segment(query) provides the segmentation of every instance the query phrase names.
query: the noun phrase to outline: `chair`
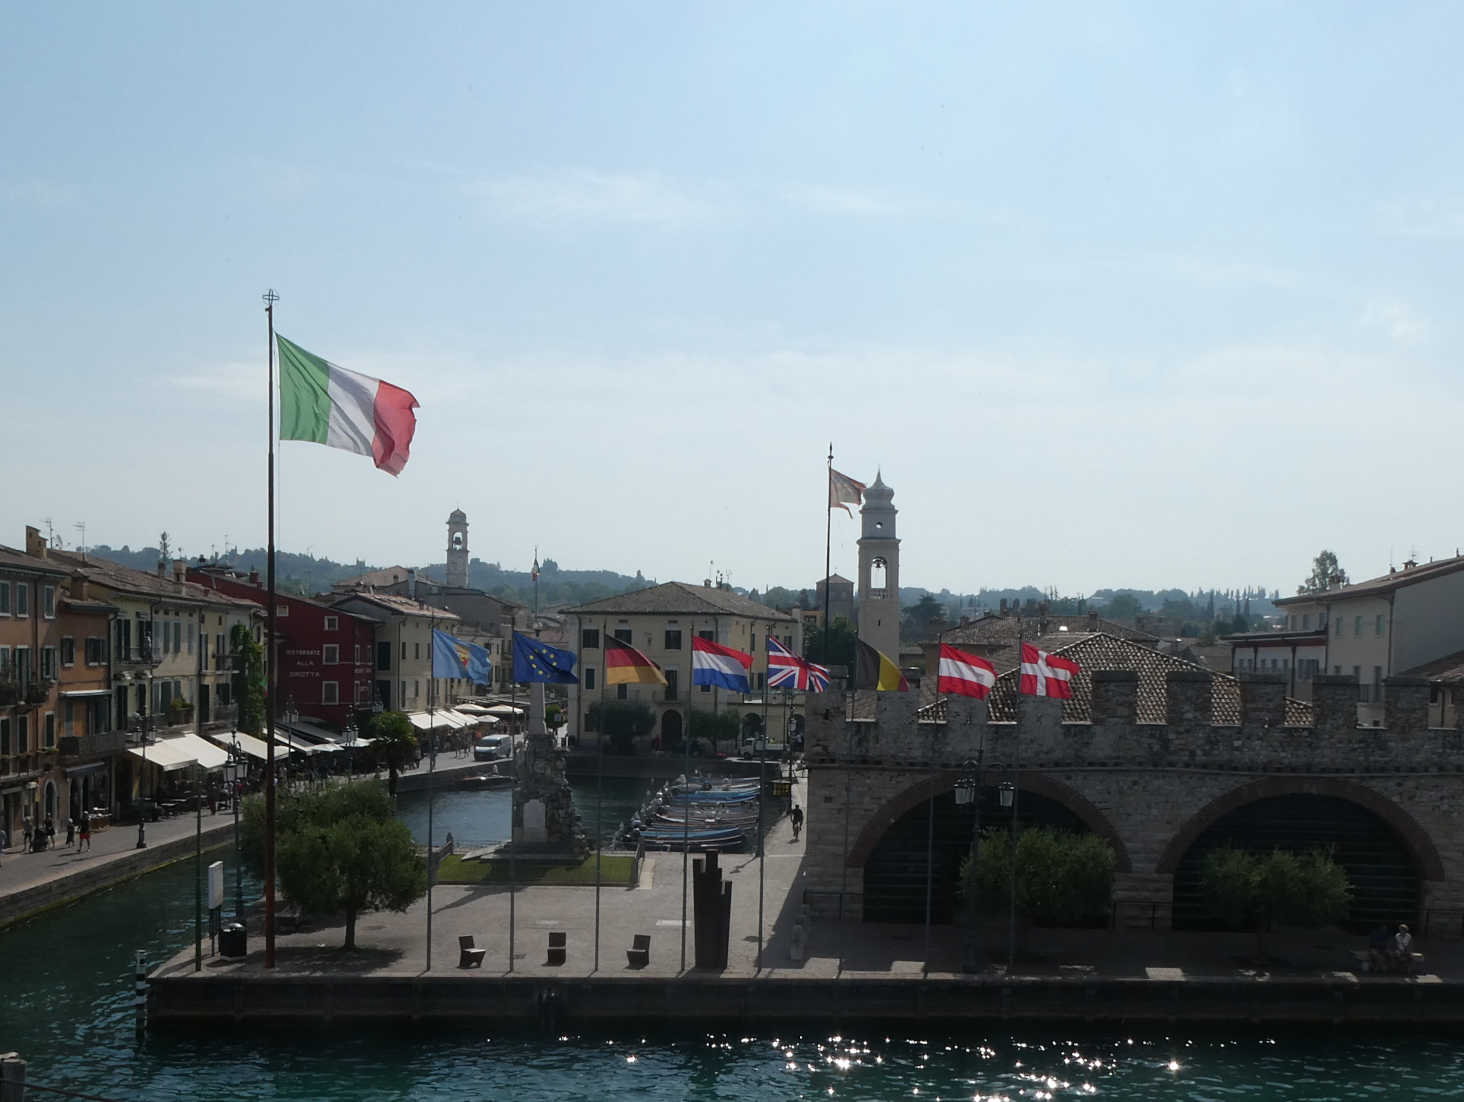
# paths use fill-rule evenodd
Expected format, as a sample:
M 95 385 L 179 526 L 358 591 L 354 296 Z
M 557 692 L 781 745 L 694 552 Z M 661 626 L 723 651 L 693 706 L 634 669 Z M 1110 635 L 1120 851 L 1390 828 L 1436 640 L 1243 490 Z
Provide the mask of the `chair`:
M 561 966 L 566 963 L 567 955 L 567 936 L 565 931 L 550 931 L 548 935 L 548 951 L 546 965 Z
M 480 967 L 486 954 L 486 949 L 475 948 L 475 939 L 473 935 L 461 935 L 459 939 L 460 953 L 459 968 Z
M 631 948 L 627 950 L 628 967 L 639 969 L 646 967 L 649 961 L 650 935 L 636 934 L 633 938 L 633 943 Z

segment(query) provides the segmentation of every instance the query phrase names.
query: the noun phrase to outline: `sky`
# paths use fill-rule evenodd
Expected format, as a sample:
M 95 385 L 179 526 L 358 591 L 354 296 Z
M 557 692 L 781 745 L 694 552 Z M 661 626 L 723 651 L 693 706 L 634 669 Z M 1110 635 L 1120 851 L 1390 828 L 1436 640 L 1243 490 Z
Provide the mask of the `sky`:
M 1458 309 L 1464 266 L 1464 147 L 1456 138 L 1464 6 L 1406 3 L 628 4 L 10 4 L 0 45 L 0 303 L 8 477 L 0 481 L 0 543 L 21 545 L 26 523 L 87 543 L 153 545 L 163 529 L 187 555 L 265 542 L 267 335 L 261 292 L 275 288 L 278 331 L 330 361 L 410 389 L 421 403 L 410 463 L 395 480 L 356 455 L 298 442 L 279 445 L 277 543 L 285 549 L 381 564 L 441 561 L 451 509 L 468 513 L 473 556 L 523 570 L 536 547 L 561 565 L 697 581 L 715 569 L 739 586 L 809 586 L 823 573 L 827 463 L 864 482 L 881 471 L 899 509 L 902 584 L 960 591 L 1029 584 L 1080 595 L 1102 587 L 1297 586 L 1324 547 L 1357 579 L 1406 559 L 1450 556 L 1464 540 L 1450 471 L 1461 469 Z M 832 516 L 832 569 L 854 577 L 858 520 Z

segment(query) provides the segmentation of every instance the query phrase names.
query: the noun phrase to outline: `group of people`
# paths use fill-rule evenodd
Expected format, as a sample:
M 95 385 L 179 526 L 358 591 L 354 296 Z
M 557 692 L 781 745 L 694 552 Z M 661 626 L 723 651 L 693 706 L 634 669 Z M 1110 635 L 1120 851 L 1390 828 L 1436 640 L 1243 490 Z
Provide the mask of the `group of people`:
M 1390 931 L 1386 923 L 1377 927 L 1369 937 L 1369 971 L 1377 973 L 1399 972 L 1408 973 L 1413 972 L 1413 960 L 1411 948 L 1412 937 L 1407 924 L 1399 923 L 1394 931 Z
M 23 852 L 38 853 L 55 847 L 57 831 L 54 815 L 46 815 L 43 821 L 36 822 L 26 813 L 22 823 Z M 89 816 L 83 814 L 67 818 L 64 847 L 69 848 L 75 846 L 77 852 L 91 849 L 91 825 Z M 9 835 L 0 825 L 0 853 L 9 845 Z

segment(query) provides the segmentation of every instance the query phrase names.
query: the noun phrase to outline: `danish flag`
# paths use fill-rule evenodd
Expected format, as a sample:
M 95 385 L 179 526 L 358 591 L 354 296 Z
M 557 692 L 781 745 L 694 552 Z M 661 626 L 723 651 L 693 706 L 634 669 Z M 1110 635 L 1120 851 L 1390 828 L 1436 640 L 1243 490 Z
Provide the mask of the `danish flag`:
M 1040 650 L 1030 644 L 1022 643 L 1019 690 L 1022 694 L 1051 697 L 1065 700 L 1073 697 L 1071 678 L 1079 669 L 1077 663 L 1069 659 Z
M 800 691 L 823 692 L 828 686 L 830 673 L 828 669 L 794 655 L 771 635 L 767 635 L 768 669 L 767 684 L 769 688 L 782 688 Z

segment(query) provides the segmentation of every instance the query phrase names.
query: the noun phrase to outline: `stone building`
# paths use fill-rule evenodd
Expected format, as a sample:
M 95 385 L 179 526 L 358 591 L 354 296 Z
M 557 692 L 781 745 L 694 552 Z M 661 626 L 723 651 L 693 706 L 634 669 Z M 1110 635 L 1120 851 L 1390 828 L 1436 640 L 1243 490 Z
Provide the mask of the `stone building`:
M 935 922 L 951 922 L 955 913 L 955 883 L 980 813 L 984 828 L 1042 824 L 1095 833 L 1110 841 L 1117 859 L 1113 921 L 1159 928 L 1204 928 L 1211 920 L 1200 894 L 1198 870 L 1206 852 L 1225 841 L 1260 848 L 1328 846 L 1353 879 L 1352 929 L 1405 920 L 1422 930 L 1458 936 L 1464 916 L 1464 730 L 1430 728 L 1427 682 L 1397 678 L 1387 683 L 1383 726 L 1357 726 L 1358 683 L 1349 676 L 1319 676 L 1310 705 L 1287 697 L 1280 675 L 1226 676 L 1100 632 L 1057 651 L 1080 664 L 1071 701 L 1017 695 L 1015 669 L 1001 676 L 989 702 L 953 697 L 917 711 L 915 694 L 822 694 L 808 707 L 807 901 L 817 914 L 875 921 L 921 922 L 929 870 Z M 954 782 L 969 768 L 981 776 L 977 800 L 962 808 L 953 799 Z M 1002 781 L 1016 786 L 1016 825 L 995 797 Z
M 901 612 L 899 590 L 900 567 L 896 520 L 897 510 L 892 504 L 893 490 L 884 483 L 878 472 L 875 481 L 866 489 L 861 510 L 861 536 L 858 541 L 858 637 L 894 661 L 899 661 Z

